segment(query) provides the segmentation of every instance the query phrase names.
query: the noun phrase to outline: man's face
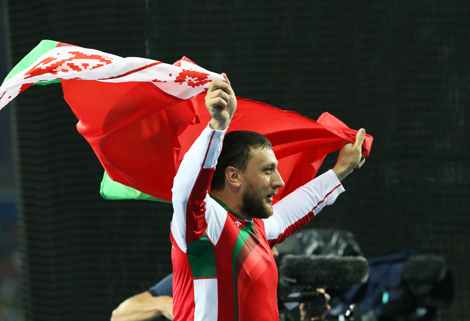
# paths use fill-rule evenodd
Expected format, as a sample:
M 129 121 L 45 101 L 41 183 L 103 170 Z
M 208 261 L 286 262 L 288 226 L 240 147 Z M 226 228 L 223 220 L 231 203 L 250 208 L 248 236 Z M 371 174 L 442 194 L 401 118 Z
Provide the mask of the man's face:
M 270 149 L 262 148 L 264 149 L 251 149 L 251 157 L 248 162 L 245 172 L 241 174 L 243 179 L 242 183 L 243 193 L 242 198 L 243 204 L 241 210 L 243 213 L 253 218 L 269 218 L 273 213 L 273 206 L 272 208 L 273 197 L 278 191 L 279 188 L 285 185 L 277 169 L 278 163 L 273 151 Z

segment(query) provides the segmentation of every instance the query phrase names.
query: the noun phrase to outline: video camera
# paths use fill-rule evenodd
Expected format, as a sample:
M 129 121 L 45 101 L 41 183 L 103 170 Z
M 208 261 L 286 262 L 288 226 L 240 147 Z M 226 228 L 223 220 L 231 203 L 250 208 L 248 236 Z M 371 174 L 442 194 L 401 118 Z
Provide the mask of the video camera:
M 366 282 L 368 277 L 369 267 L 366 259 L 360 256 L 348 257 L 317 255 L 292 255 L 288 254 L 283 257 L 280 266 L 280 281 L 279 300 L 280 306 L 286 308 L 280 311 L 281 320 L 286 321 L 295 320 L 294 314 L 290 312 L 297 303 L 304 303 L 304 309 L 311 315 L 318 315 L 325 311 L 328 303 L 325 295 L 315 290 L 318 288 L 337 287 L 339 286 L 344 287 L 358 285 Z M 361 314 L 359 305 L 352 305 L 349 310 L 343 315 L 332 318 L 326 318 L 329 320 L 344 320 L 357 321 L 361 320 Z

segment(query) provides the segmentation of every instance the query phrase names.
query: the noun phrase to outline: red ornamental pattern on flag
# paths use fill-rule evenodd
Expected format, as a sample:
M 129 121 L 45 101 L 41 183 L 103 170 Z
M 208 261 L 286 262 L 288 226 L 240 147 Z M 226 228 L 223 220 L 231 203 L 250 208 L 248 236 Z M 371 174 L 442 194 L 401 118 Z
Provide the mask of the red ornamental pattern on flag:
M 170 73 L 168 76 L 176 83 L 182 84 L 185 83 L 189 86 L 194 88 L 199 86 L 203 86 L 211 82 L 211 79 L 208 78 L 209 74 L 201 72 L 194 70 L 190 70 L 184 69 L 175 77 Z M 153 82 L 161 82 L 165 83 L 169 80 L 152 79 Z
M 35 83 L 46 83 L 63 81 L 69 79 L 75 79 L 117 83 L 124 82 L 146 82 L 154 85 L 166 93 L 181 99 L 187 99 L 198 94 L 208 87 L 209 83 L 214 79 L 224 80 L 222 76 L 198 66 L 185 57 L 173 65 L 149 59 L 134 57 L 124 58 L 92 49 L 83 48 L 62 43 L 41 55 L 27 67 L 9 76 L 2 85 L 0 89 L 0 110 L 19 94 Z
M 210 82 L 212 80 L 208 80 L 208 74 L 199 72 L 194 70 L 189 70 L 183 69 L 183 71 L 176 77 L 175 81 L 179 83 L 187 82 L 188 85 L 194 88 L 195 87 L 199 86 L 204 85 Z
M 47 57 L 41 61 L 32 68 L 26 72 L 24 78 L 27 79 L 48 74 L 53 75 L 57 75 L 62 73 L 81 72 L 87 70 L 92 70 L 109 64 L 113 62 L 113 58 L 106 57 L 96 54 L 89 54 L 77 51 L 71 51 L 69 52 L 58 52 L 56 57 Z

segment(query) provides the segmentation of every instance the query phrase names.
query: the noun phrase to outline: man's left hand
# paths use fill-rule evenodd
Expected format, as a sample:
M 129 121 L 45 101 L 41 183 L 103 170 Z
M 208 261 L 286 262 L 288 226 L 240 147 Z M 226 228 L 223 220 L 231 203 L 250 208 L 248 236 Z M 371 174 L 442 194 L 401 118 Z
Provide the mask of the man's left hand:
M 362 154 L 362 145 L 364 141 L 365 137 L 365 129 L 361 128 L 356 135 L 356 139 L 354 144 L 350 143 L 345 144 L 341 150 L 339 154 L 337 162 L 333 170 L 337 176 L 340 181 L 341 181 L 356 169 L 361 168 L 365 162 L 365 158 Z

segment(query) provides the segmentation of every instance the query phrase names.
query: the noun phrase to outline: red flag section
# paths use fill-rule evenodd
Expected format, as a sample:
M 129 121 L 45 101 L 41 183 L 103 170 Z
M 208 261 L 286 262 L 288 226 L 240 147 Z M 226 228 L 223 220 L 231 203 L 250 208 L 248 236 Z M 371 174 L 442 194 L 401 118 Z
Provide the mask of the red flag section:
M 108 174 L 113 180 L 165 201 L 171 201 L 171 189 L 176 171 L 185 153 L 209 122 L 210 118 L 204 103 L 205 92 L 185 101 L 167 94 L 150 82 L 139 82 L 110 83 L 86 80 L 62 80 L 64 95 L 66 100 L 79 120 L 77 128 L 92 147 Z M 317 122 L 290 111 L 284 111 L 263 103 L 238 98 L 238 107 L 228 131 L 239 130 L 251 130 L 264 134 L 272 142 L 275 154 L 279 162 L 279 170 L 286 185 L 276 196 L 281 198 L 313 178 L 327 154 L 339 149 L 345 141 L 354 142 L 356 132 L 328 113 L 323 114 Z M 373 138 L 367 134 L 363 148 L 365 157 L 369 154 Z

